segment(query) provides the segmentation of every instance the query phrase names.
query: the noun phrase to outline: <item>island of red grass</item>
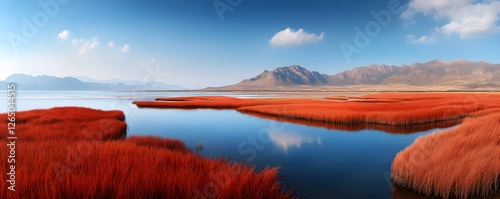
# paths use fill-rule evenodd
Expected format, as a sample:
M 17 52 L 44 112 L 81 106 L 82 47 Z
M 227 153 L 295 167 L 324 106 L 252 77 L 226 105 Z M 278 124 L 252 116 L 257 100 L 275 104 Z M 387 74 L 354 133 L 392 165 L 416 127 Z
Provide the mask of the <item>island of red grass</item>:
M 17 138 L 16 177 L 15 192 L 7 190 L 7 158 L 0 158 L 0 173 L 5 174 L 0 176 L 0 198 L 290 198 L 290 192 L 283 189 L 277 179 L 277 168 L 269 168 L 259 171 L 248 165 L 231 163 L 226 160 L 212 160 L 193 153 L 181 141 L 154 137 L 135 137 L 125 138 L 126 126 L 123 113 L 119 111 L 104 111 L 74 107 L 16 112 L 16 126 Z M 0 114 L 0 124 L 7 129 L 7 114 Z M 3 135 L 0 139 L 4 147 L 8 140 Z
M 137 101 L 133 103 L 140 107 L 190 109 L 208 108 L 211 109 L 233 109 L 245 113 L 253 113 L 257 114 L 283 118 L 343 124 L 358 124 L 362 123 L 373 124 L 396 125 L 405 126 L 409 125 L 424 124 L 463 118 L 469 114 L 478 111 L 491 108 L 500 107 L 499 97 L 497 95 L 477 94 L 437 94 L 386 94 L 368 95 L 361 97 L 352 97 L 353 100 L 338 101 L 325 99 L 245 99 L 215 96 L 193 97 L 159 98 L 154 101 Z
M 436 133 L 417 139 L 414 143 L 396 156 L 392 166 L 391 178 L 397 185 L 413 189 L 420 193 L 446 198 L 454 197 L 465 198 L 476 196 L 485 197 L 498 192 L 500 184 L 500 95 L 496 94 L 466 93 L 387 93 L 368 95 L 357 97 L 330 97 L 319 99 L 243 99 L 224 97 L 196 97 L 160 98 L 154 101 L 134 102 L 139 107 L 186 109 L 208 108 L 215 109 L 232 109 L 256 116 L 278 120 L 303 124 L 310 122 L 315 126 L 336 124 L 361 125 L 378 125 L 374 128 L 385 130 L 380 125 L 399 126 L 412 128 L 418 125 L 464 119 L 460 126 L 454 129 Z
M 304 125 L 314 127 L 319 127 L 327 129 L 331 129 L 344 131 L 348 131 L 352 132 L 370 129 L 382 131 L 389 133 L 400 134 L 409 134 L 426 131 L 438 128 L 447 128 L 455 126 L 461 123 L 463 119 L 458 119 L 439 122 L 423 124 L 415 125 L 409 125 L 405 126 L 397 125 L 370 124 L 369 123 L 349 124 L 326 122 L 316 121 L 279 117 L 275 116 L 256 113 L 246 112 L 245 114 L 260 118 L 269 119 L 281 122 L 285 122 Z

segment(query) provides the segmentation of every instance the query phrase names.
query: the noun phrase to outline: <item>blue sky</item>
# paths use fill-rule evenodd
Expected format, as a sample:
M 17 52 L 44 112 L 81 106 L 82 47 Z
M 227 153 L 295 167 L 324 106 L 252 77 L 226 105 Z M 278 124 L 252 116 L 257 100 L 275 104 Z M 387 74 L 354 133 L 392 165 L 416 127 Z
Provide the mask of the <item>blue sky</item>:
M 500 1 L 450 0 L 431 1 L 421 0 L 342 0 L 338 1 L 314 0 L 160 0 L 153 1 L 81 0 L 2 0 L 0 4 L 0 80 L 14 73 L 24 73 L 34 75 L 74 76 L 83 75 L 99 79 L 117 78 L 131 80 L 159 81 L 189 87 L 221 86 L 235 83 L 276 67 L 296 64 L 327 74 L 332 74 L 357 67 L 372 64 L 383 64 L 398 65 L 429 61 L 437 59 L 447 61 L 459 59 L 500 63 L 500 44 L 499 25 Z

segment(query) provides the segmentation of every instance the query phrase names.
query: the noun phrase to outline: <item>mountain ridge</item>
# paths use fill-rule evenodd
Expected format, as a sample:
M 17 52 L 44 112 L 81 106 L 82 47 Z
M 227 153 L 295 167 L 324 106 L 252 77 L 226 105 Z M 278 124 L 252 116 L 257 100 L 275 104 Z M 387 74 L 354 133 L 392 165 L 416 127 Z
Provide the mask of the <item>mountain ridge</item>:
M 0 85 L 6 85 L 8 81 L 18 84 L 18 88 L 23 90 L 44 91 L 89 91 L 96 90 L 94 91 L 109 90 L 180 90 L 185 89 L 179 86 L 155 82 L 127 81 L 124 81 L 128 84 L 122 83 L 119 79 L 109 80 L 97 80 L 87 77 L 82 78 L 83 76 L 79 78 L 73 77 L 58 77 L 45 75 L 35 76 L 24 74 L 12 74 L 3 81 L 0 81 Z
M 500 84 L 500 64 L 491 64 L 483 61 L 475 62 L 464 60 L 455 60 L 447 62 L 439 60 L 433 60 L 425 63 L 418 62 L 408 65 L 378 65 L 374 64 L 343 71 L 333 75 L 322 74 L 316 71 L 310 71 L 303 67 L 298 65 L 293 65 L 285 67 L 279 67 L 271 71 L 266 70 L 257 76 L 244 80 L 236 84 L 222 87 L 210 88 L 206 88 L 209 90 L 289 90 L 302 89 L 349 90 L 349 88 L 356 90 L 360 89 L 356 87 L 364 86 L 369 90 L 409 90 L 413 89 L 422 90 L 476 90 L 480 89 L 493 90 L 499 90 Z
M 292 84 L 314 85 L 318 85 L 323 84 L 327 82 L 326 76 L 315 71 L 310 71 L 298 65 L 294 65 L 287 67 L 279 67 L 272 71 L 265 70 L 265 71 L 255 77 L 248 79 L 243 80 L 240 84 L 246 84 L 258 87 L 261 85 L 253 83 L 256 81 L 262 80 L 268 83 L 278 86 L 284 86 L 294 83 Z

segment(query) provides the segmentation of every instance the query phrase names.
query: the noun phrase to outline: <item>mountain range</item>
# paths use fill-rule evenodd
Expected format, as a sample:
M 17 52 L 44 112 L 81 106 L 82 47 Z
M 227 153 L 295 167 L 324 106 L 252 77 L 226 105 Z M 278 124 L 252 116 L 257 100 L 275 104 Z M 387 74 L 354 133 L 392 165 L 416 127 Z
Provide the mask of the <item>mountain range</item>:
M 498 91 L 500 87 L 500 64 L 492 64 L 484 62 L 472 62 L 464 60 L 456 60 L 448 62 L 444 62 L 439 60 L 436 60 L 424 63 L 416 63 L 409 65 L 396 66 L 392 65 L 371 65 L 348 70 L 332 75 L 323 74 L 315 71 L 310 71 L 303 67 L 298 65 L 294 65 L 285 67 L 279 67 L 271 71 L 265 71 L 258 75 L 252 78 L 244 80 L 237 84 L 221 87 L 206 89 L 213 90 L 335 90 L 344 91 L 348 90 L 355 91 L 357 90 L 366 91 L 456 91 L 464 90 Z
M 122 91 L 131 90 L 180 90 L 186 89 L 176 85 L 165 84 L 158 82 L 151 82 L 131 81 L 115 79 L 106 81 L 102 80 L 96 80 L 88 77 L 82 76 L 78 78 L 72 77 L 66 77 L 62 78 L 58 77 L 44 75 L 40 76 L 34 76 L 23 74 L 13 74 L 6 78 L 5 81 L 0 81 L 0 87 L 6 88 L 6 82 L 12 82 L 16 83 L 18 88 L 23 90 L 44 91 L 71 91 L 108 90 L 124 90 Z
M 446 62 L 438 60 L 399 66 L 389 65 L 371 65 L 344 71 L 333 75 L 329 75 L 310 70 L 298 65 L 279 67 L 271 71 L 266 70 L 252 78 L 246 79 L 236 84 L 222 87 L 209 87 L 204 90 L 312 90 L 345 91 L 500 91 L 500 64 L 493 64 L 485 62 L 472 62 L 464 60 L 457 60 Z M 14 82 L 18 84 L 18 88 L 25 90 L 44 90 L 48 91 L 59 90 L 134 90 L 181 90 L 186 89 L 179 86 L 155 82 L 147 82 L 115 79 L 109 80 L 97 80 L 84 76 L 73 77 L 35 76 L 23 74 L 13 74 L 4 81 L 0 81 L 0 87 L 6 88 L 6 82 Z

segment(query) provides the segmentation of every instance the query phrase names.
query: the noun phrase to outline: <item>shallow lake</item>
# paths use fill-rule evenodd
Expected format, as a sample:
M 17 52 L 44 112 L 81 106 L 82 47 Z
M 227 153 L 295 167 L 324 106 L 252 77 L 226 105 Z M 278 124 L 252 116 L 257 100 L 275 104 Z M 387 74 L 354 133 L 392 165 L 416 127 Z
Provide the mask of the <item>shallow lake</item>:
M 141 92 L 19 92 L 17 106 L 18 110 L 27 110 L 37 108 L 48 108 L 58 106 L 82 106 L 107 110 L 117 109 L 125 111 L 128 128 L 128 135 L 152 135 L 180 139 L 196 152 L 211 158 L 223 158 L 255 165 L 258 170 L 268 166 L 277 166 L 281 168 L 279 173 L 284 186 L 291 189 L 300 198 L 394 198 L 394 192 L 389 179 L 391 163 L 396 154 L 409 145 L 418 137 L 434 132 L 439 129 L 426 130 L 410 133 L 385 132 L 380 130 L 364 130 L 360 128 L 356 131 L 336 130 L 348 128 L 322 126 L 317 124 L 297 124 L 285 121 L 278 121 L 252 116 L 229 110 L 181 110 L 159 109 L 140 109 L 131 103 L 135 100 L 151 100 L 156 97 L 175 96 L 220 95 L 239 97 L 275 97 L 279 94 L 231 93 Z M 0 97 L 3 102 L 0 111 L 6 113 L 6 97 Z M 196 144 L 204 146 L 199 150 L 195 150 Z M 404 196 L 405 192 L 398 191 Z

